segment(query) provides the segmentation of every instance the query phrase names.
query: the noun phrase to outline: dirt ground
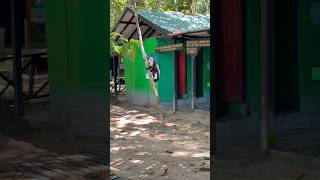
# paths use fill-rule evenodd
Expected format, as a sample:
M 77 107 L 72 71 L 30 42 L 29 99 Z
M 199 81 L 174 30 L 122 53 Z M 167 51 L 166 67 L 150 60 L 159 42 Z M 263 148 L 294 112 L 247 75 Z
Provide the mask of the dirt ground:
M 110 144 L 111 148 L 111 158 L 110 162 L 112 171 L 118 175 L 125 179 L 147 179 L 160 180 L 164 179 L 183 180 L 208 180 L 210 177 L 210 140 L 209 117 L 209 113 L 202 111 L 195 111 L 181 110 L 178 112 L 174 112 L 168 108 L 155 109 L 136 106 L 131 106 L 125 103 L 115 105 L 111 105 L 111 121 L 110 125 L 111 129 L 111 140 Z
M 127 103 L 121 103 L 111 106 L 111 171 L 125 179 L 182 180 L 210 180 L 210 164 L 209 159 L 210 155 L 209 113 L 202 111 L 192 111 L 183 109 L 176 113 L 168 108 L 163 108 L 159 110 L 137 106 L 131 106 Z M 245 138 L 218 145 L 218 156 L 214 159 L 215 164 L 211 166 L 214 172 L 213 180 L 320 180 L 320 159 L 318 163 L 310 162 L 306 160 L 297 160 L 294 158 L 286 158 L 272 154 L 265 159 L 261 157 L 259 146 L 259 137 L 248 138 L 250 139 Z M 165 125 L 160 127 L 164 119 Z
M 233 156 L 226 155 L 228 159 L 221 159 L 216 161 L 215 176 L 211 179 L 218 180 L 320 180 L 320 163 L 311 163 L 307 161 L 296 161 L 293 159 L 289 159 L 282 157 L 272 155 L 265 160 L 253 159 L 247 158 L 251 152 L 247 152 L 247 156 L 232 158 Z

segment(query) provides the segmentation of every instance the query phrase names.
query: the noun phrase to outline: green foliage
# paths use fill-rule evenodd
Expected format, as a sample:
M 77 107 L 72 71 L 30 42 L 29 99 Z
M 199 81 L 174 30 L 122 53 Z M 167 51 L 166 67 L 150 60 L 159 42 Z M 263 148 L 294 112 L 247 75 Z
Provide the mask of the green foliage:
M 110 35 L 111 50 L 111 54 L 115 53 L 122 57 L 129 55 L 133 57 L 136 55 L 135 52 L 134 48 L 134 44 L 138 44 L 139 46 L 139 41 L 134 39 L 129 40 L 120 34 L 116 32 L 112 32 Z M 115 41 L 114 39 L 118 37 L 118 36 L 122 43 L 122 45 L 118 45 Z
M 128 6 L 128 4 L 127 0 L 110 0 L 110 25 L 111 27 L 120 15 L 122 12 L 124 8 Z
M 117 19 L 121 14 L 124 8 L 128 6 L 129 5 L 134 5 L 134 2 L 136 2 L 137 8 L 141 8 L 151 10 L 155 10 L 156 6 L 156 4 L 160 1 L 160 11 L 175 11 L 187 14 L 198 14 L 209 15 L 210 13 L 210 0 L 114 0 L 110 0 L 110 24 L 111 26 L 115 23 Z

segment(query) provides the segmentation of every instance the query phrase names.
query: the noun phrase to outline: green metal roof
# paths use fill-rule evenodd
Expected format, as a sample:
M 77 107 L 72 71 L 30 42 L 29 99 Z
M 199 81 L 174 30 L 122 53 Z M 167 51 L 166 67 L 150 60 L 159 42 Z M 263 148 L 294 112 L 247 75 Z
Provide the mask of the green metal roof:
M 140 10 L 142 9 L 138 10 L 137 11 L 138 14 L 154 24 L 155 24 L 168 31 L 173 32 L 181 32 L 192 31 L 202 29 L 210 28 L 210 18 L 209 16 L 199 15 L 189 15 L 178 12 L 169 11 L 167 12 L 157 12 L 146 10 Z
M 136 11 L 139 18 L 142 37 L 145 39 L 151 37 L 172 34 L 187 33 L 187 32 L 207 30 L 210 29 L 210 17 L 202 15 L 189 15 L 178 12 L 171 12 L 173 11 L 165 12 L 156 12 L 148 10 L 143 9 L 139 9 L 135 11 L 131 8 L 127 7 L 119 17 L 115 24 L 111 27 L 111 32 L 116 32 L 120 34 L 129 39 L 138 39 L 138 35 L 135 23 L 136 19 L 134 15 Z M 115 42 L 121 43 L 121 39 L 119 37 L 115 38 Z M 199 33 L 194 33 L 197 34 L 199 35 Z

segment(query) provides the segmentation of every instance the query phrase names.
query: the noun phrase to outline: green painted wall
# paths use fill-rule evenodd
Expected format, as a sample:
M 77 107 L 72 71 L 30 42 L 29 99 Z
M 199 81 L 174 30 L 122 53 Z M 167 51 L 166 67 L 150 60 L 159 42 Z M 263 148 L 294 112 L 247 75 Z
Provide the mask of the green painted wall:
M 145 77 L 145 66 L 140 50 L 137 44 L 135 46 L 135 58 L 128 55 L 124 57 L 125 76 L 126 82 L 127 96 L 130 97 L 133 102 L 140 104 L 146 104 L 153 95 L 149 82 Z M 155 37 L 147 39 L 144 43 L 145 49 L 147 54 L 153 56 L 156 61 L 159 65 L 161 73 L 160 79 L 157 83 L 158 91 L 161 102 L 171 102 L 173 98 L 173 81 L 174 73 L 173 69 L 174 65 L 174 52 L 167 52 L 155 53 L 156 46 L 162 46 L 167 45 L 172 43 L 169 40 L 159 39 L 157 41 Z M 207 85 L 210 81 L 210 48 L 204 48 L 202 57 L 201 61 L 203 61 L 203 71 L 202 75 L 205 98 L 210 96 L 210 87 Z M 187 56 L 187 84 L 188 98 L 191 93 L 191 60 L 190 56 Z M 185 97 L 179 97 L 183 99 Z
M 108 29 L 108 5 L 109 1 L 93 1 L 79 0 L 75 1 L 53 0 L 48 0 L 45 2 L 47 13 L 47 28 L 48 50 L 50 93 L 50 115 L 51 121 L 55 123 L 59 121 L 59 124 L 68 124 L 71 131 L 76 133 L 93 135 L 104 136 L 106 131 L 106 127 L 107 107 L 109 106 L 108 95 L 108 83 L 109 79 L 108 68 L 109 62 Z
M 70 84 L 68 56 L 68 50 L 66 26 L 66 18 L 65 13 L 60 13 L 66 11 L 65 2 L 64 0 L 48 0 L 45 5 L 46 9 L 47 17 L 47 22 L 46 27 L 48 46 L 48 65 L 50 88 L 50 108 L 51 114 L 49 115 L 57 118 L 53 119 L 54 123 L 61 124 L 65 124 L 70 121 L 70 97 L 69 93 L 70 89 L 69 84 Z
M 298 4 L 299 12 L 299 20 L 298 18 L 299 28 L 298 30 L 299 34 L 299 48 L 298 52 L 299 62 L 299 83 L 300 103 L 301 111 L 306 112 L 318 112 L 320 104 L 320 80 L 312 80 L 312 68 L 320 66 L 320 24 L 314 24 L 311 19 L 309 13 L 310 7 L 313 2 L 320 2 L 319 0 L 299 0 L 299 6 Z
M 138 45 L 139 44 L 134 44 L 134 58 L 129 53 L 126 57 L 125 55 L 124 60 L 125 74 L 127 94 L 131 99 L 134 103 L 141 104 L 148 104 L 154 96 L 148 79 L 146 79 L 146 75 L 145 64 L 144 60 L 142 56 L 141 50 Z M 153 52 L 155 52 L 155 48 L 157 44 L 156 38 L 150 38 L 144 41 L 144 47 L 147 54 L 153 56 L 155 61 L 160 64 L 159 61 L 159 56 Z M 155 84 L 158 89 L 158 85 L 163 77 L 162 76 L 162 70 L 161 72 L 160 81 Z M 160 90 L 159 91 L 159 95 L 161 98 Z
M 160 101 L 163 102 L 169 102 L 173 100 L 173 95 L 174 89 L 173 84 L 174 86 L 174 70 L 173 72 L 174 66 L 174 59 L 175 57 L 174 52 L 165 52 L 161 53 L 158 53 L 160 69 L 161 73 L 159 83 L 159 91 Z M 163 46 L 168 44 L 172 44 L 167 40 L 158 40 L 158 42 L 157 46 Z

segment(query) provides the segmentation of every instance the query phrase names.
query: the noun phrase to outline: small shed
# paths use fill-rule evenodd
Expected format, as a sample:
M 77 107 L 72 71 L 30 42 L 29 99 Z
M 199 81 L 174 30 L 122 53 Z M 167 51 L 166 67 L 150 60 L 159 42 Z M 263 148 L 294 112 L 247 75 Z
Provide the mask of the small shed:
M 154 12 L 146 10 L 138 10 L 137 12 L 141 27 L 145 50 L 148 56 L 152 56 L 160 68 L 160 78 L 156 85 L 158 91 L 161 104 L 165 105 L 169 105 L 173 104 L 176 110 L 177 105 L 187 105 L 192 103 L 192 94 L 196 98 L 193 103 L 206 104 L 209 111 L 210 68 L 210 49 L 208 46 L 204 47 L 199 47 L 197 55 L 191 55 L 187 54 L 187 41 L 194 40 L 202 40 L 209 41 L 210 19 L 208 16 L 198 15 L 188 15 L 177 12 Z M 155 101 L 149 81 L 146 77 L 145 65 L 138 44 L 135 44 L 134 52 L 134 57 L 127 55 L 124 59 L 125 77 L 127 97 L 130 98 L 133 104 L 148 105 L 152 105 Z M 115 25 L 113 26 L 112 30 L 123 35 L 129 39 L 138 39 L 138 35 L 136 31 L 134 12 L 131 8 L 126 8 Z M 162 47 L 174 47 L 165 50 Z M 120 43 L 120 39 L 114 39 Z M 193 64 L 192 58 L 195 60 Z M 194 69 L 192 68 L 194 63 Z

